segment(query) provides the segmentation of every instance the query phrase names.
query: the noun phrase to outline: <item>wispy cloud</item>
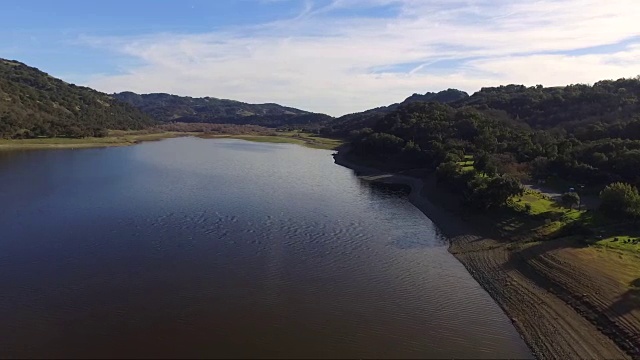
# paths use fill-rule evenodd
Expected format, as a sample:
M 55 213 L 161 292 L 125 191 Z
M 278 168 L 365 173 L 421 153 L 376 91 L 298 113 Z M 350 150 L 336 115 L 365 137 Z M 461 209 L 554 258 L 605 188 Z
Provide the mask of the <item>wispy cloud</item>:
M 277 102 L 310 110 L 338 115 L 399 101 L 414 92 L 433 91 L 453 87 L 474 92 L 481 87 L 510 83 L 557 85 L 572 83 L 591 83 L 601 79 L 636 76 L 640 73 L 640 26 L 640 3 L 636 0 L 593 1 L 587 0 L 497 1 L 483 0 L 337 0 L 318 2 L 307 1 L 303 11 L 293 18 L 271 23 L 200 34 L 183 34 L 167 33 L 128 37 L 82 38 L 84 43 L 136 59 L 139 66 L 123 68 L 121 74 L 96 76 L 87 80 L 86 84 L 105 91 L 167 92 L 195 96 L 212 96 L 252 102 Z M 612 44 L 608 52 L 574 54 L 574 50 Z M 374 10 L 383 7 L 387 16 L 373 15 Z

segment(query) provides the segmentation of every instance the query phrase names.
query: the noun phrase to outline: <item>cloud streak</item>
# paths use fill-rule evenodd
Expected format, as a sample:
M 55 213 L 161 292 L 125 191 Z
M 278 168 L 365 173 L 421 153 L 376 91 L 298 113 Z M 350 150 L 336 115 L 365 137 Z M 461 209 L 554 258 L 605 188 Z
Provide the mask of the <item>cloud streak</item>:
M 183 34 L 167 33 L 128 37 L 84 37 L 83 43 L 135 59 L 139 66 L 123 68 L 120 74 L 93 76 L 84 83 L 104 91 L 168 92 L 183 95 L 229 98 L 251 102 L 276 102 L 309 110 L 339 115 L 399 101 L 414 92 L 434 91 L 452 87 L 472 92 L 481 87 L 512 83 L 555 85 L 574 83 L 592 83 L 601 79 L 637 76 L 640 72 L 640 32 L 640 4 L 635 0 L 622 0 L 609 2 L 581 0 L 506 1 L 382 0 L 338 0 L 321 4 L 307 1 L 303 11 L 296 17 L 266 24 L 199 34 Z M 613 44 L 606 53 L 583 51 L 576 55 L 575 50 Z M 372 16 L 373 10 L 385 7 L 388 16 Z

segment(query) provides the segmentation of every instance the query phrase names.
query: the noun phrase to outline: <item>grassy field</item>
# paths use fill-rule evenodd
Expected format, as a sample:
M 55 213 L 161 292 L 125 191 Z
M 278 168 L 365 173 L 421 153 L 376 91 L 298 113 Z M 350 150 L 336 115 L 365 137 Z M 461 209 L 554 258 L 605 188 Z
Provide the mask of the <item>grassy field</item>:
M 108 136 L 99 138 L 94 137 L 78 138 L 46 138 L 24 139 L 17 140 L 11 139 L 0 139 L 0 151 L 21 150 L 54 149 L 62 149 L 89 148 L 119 146 L 126 146 L 145 141 L 154 141 L 173 137 L 194 135 L 189 133 L 166 132 L 158 133 L 132 132 L 117 131 L 112 133 Z
M 464 161 L 458 162 L 458 163 L 462 168 L 462 170 L 468 172 L 468 171 L 472 171 L 476 168 L 474 168 L 474 163 L 473 156 L 471 155 L 465 155 L 464 157 Z
M 282 143 L 292 143 L 319 149 L 334 149 L 343 143 L 339 140 L 318 137 L 311 134 L 296 132 L 276 132 L 272 135 L 207 135 L 196 132 L 178 132 L 164 131 L 160 132 L 138 131 L 111 131 L 108 137 L 97 138 L 93 137 L 79 138 L 41 138 L 16 140 L 12 139 L 0 139 L 0 151 L 52 149 L 72 149 L 119 146 L 126 146 L 148 141 L 153 141 L 182 136 L 196 136 L 204 138 L 234 138 L 259 142 Z
M 502 216 L 503 220 L 497 224 L 505 233 L 525 229 L 540 238 L 544 238 L 553 235 L 567 225 L 576 223 L 592 230 L 593 235 L 585 237 L 585 243 L 600 248 L 615 249 L 640 253 L 640 229 L 636 228 L 633 222 L 623 223 L 607 218 L 599 212 L 571 209 L 564 207 L 543 194 L 533 190 L 526 190 L 523 195 L 512 199 L 509 204 L 511 209 L 522 216 Z
M 586 210 L 567 207 L 547 195 L 533 189 L 525 189 L 522 195 L 509 199 L 507 207 L 482 214 L 476 214 L 480 222 L 495 224 L 497 232 L 503 237 L 526 242 L 545 241 L 553 239 L 564 238 L 573 233 L 580 232 L 584 244 L 595 248 L 608 249 L 614 249 L 636 253 L 640 252 L 640 226 L 617 219 L 609 219 L 602 213 L 596 210 Z M 474 171 L 474 158 L 468 154 L 458 164 L 464 172 Z M 567 187 L 566 183 L 556 179 L 554 185 Z M 567 226 L 577 226 L 569 231 Z
M 615 236 L 600 240 L 594 243 L 598 246 L 607 249 L 611 248 L 628 251 L 636 252 L 640 253 L 640 236 L 635 236 L 624 235 L 620 236 Z
M 640 224 L 632 221 L 630 222 L 615 223 L 610 219 L 608 223 L 595 229 L 595 235 L 586 240 L 591 245 L 606 249 L 614 249 L 631 252 L 636 254 L 640 253 Z
M 525 190 L 522 196 L 516 196 L 509 200 L 506 208 L 495 210 L 485 215 L 487 222 L 496 224 L 498 229 L 503 236 L 529 241 L 545 240 L 557 235 L 562 228 L 575 222 L 583 224 L 597 223 L 593 213 L 581 210 L 567 208 L 562 206 L 543 194 L 534 190 Z

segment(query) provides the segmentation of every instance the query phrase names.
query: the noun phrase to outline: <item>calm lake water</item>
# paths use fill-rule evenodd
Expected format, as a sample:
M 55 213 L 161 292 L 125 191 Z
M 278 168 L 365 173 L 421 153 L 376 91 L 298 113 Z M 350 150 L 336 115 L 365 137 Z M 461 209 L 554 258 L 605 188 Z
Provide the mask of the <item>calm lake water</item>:
M 503 312 L 447 251 L 446 241 L 430 221 L 407 201 L 405 195 L 360 182 L 351 171 L 334 164 L 330 151 L 309 149 L 294 145 L 253 143 L 237 140 L 211 140 L 180 138 L 122 148 L 21 152 L 0 155 L 0 357 L 24 356 L 271 357 L 531 357 L 529 351 Z

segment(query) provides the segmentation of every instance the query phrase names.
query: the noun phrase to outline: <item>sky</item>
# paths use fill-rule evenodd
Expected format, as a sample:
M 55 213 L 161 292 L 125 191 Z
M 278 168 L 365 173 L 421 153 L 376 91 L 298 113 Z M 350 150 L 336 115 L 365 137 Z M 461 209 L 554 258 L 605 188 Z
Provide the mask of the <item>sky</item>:
M 107 92 L 132 91 L 142 93 L 163 92 L 186 96 L 223 98 L 255 103 L 271 102 L 336 116 L 399 102 L 412 94 L 455 88 L 472 93 L 483 87 L 513 84 L 556 86 L 578 83 L 592 84 L 600 80 L 640 76 L 640 0 L 211 0 L 56 0 L 21 0 L 3 3 L 0 13 L 0 57 L 21 61 L 69 82 Z

